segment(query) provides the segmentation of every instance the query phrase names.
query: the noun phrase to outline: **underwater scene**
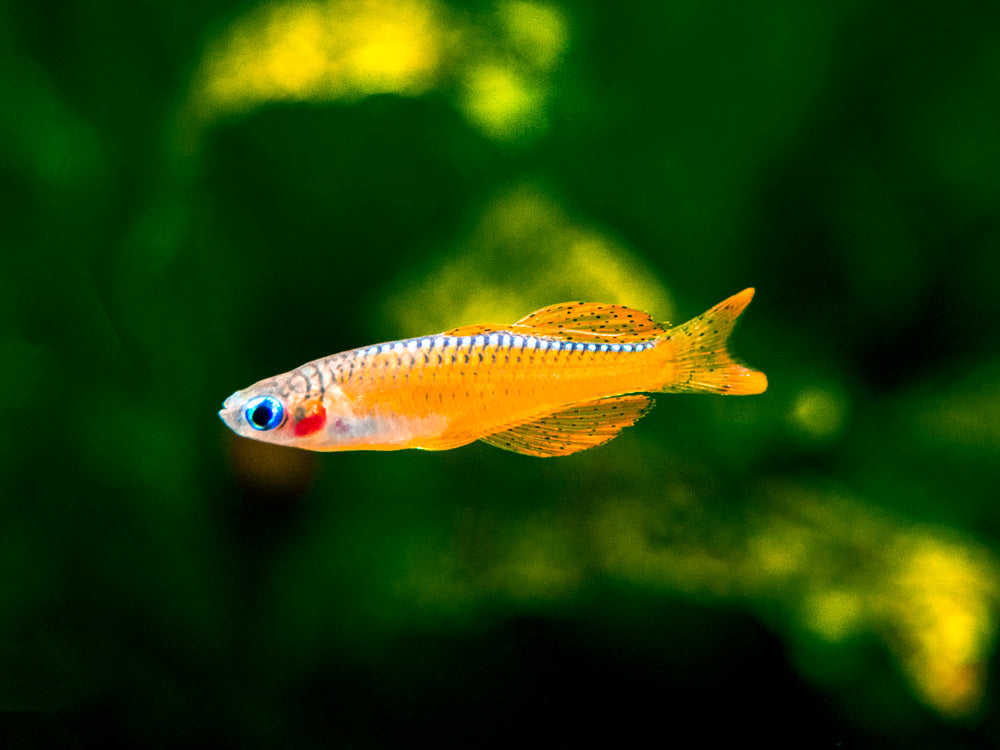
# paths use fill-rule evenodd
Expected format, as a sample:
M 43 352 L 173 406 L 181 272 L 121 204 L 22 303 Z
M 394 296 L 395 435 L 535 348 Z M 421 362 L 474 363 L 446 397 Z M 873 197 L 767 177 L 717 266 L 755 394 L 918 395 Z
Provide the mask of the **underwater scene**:
M 979 748 L 1000 746 L 1000 292 L 1000 5 L 981 2 L 578 3 L 565 0 L 284 0 L 158 3 L 59 1 L 0 5 L 0 177 L 4 198 L 0 226 L 0 389 L 14 416 L 0 433 L 0 745 L 8 748 L 175 747 L 198 742 L 245 748 L 576 746 L 677 747 L 753 742 L 775 747 Z

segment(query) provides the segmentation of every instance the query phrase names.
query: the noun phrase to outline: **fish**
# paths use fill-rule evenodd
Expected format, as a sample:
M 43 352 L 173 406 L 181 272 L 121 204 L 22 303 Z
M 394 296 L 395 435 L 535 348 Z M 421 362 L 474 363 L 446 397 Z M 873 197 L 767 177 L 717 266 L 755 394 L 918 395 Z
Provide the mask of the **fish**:
M 730 395 L 760 394 L 768 388 L 766 374 L 740 364 L 728 352 L 727 343 L 736 321 L 755 293 L 749 287 L 683 324 L 655 323 L 649 314 L 618 304 L 568 302 L 544 307 L 509 325 L 466 325 L 442 333 L 372 345 L 314 360 L 289 372 L 260 381 L 227 397 L 218 415 L 237 436 L 315 451 L 424 449 L 447 451 L 479 440 L 502 449 L 537 457 L 565 456 L 606 443 L 646 414 L 654 403 L 649 393 L 712 393 Z

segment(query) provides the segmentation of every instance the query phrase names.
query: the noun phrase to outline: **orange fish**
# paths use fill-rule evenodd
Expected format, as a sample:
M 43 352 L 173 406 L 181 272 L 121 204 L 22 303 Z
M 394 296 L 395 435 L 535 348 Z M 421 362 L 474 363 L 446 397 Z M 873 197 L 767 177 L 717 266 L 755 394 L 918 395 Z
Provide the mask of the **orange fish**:
M 760 394 L 768 387 L 765 374 L 736 364 L 725 348 L 735 322 L 755 292 L 749 287 L 679 327 L 654 323 L 648 314 L 619 305 L 573 302 L 543 308 L 510 325 L 469 325 L 439 334 L 364 347 L 322 358 L 232 394 L 219 415 L 234 432 L 245 437 L 317 451 L 421 449 L 445 450 L 482 440 L 497 447 L 534 456 L 562 456 L 605 443 L 648 412 L 653 400 L 641 392 L 710 392 L 734 395 Z

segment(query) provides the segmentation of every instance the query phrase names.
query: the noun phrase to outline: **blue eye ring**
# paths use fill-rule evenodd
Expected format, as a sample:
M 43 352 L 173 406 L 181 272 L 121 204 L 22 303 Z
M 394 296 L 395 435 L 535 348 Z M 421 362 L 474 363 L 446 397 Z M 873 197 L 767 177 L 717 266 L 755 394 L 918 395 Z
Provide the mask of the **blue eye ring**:
M 271 396 L 264 396 L 255 398 L 248 402 L 244 410 L 245 419 L 252 429 L 260 431 L 268 431 L 280 426 L 284 420 L 284 408 L 280 400 Z

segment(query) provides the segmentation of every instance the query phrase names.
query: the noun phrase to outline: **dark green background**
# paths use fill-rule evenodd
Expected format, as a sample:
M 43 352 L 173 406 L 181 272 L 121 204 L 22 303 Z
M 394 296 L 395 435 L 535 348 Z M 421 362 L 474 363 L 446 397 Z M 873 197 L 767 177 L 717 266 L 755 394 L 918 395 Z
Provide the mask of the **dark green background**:
M 818 579 L 849 589 L 877 586 L 907 529 L 969 549 L 995 573 L 1000 477 L 1000 8 L 993 2 L 562 3 L 570 44 L 548 78 L 547 123 L 505 140 L 488 136 L 462 116 L 451 79 L 420 96 L 280 103 L 192 127 L 184 109 L 205 44 L 252 5 L 180 2 L 0 4 L 1 386 L 7 419 L 0 437 L 0 730 L 14 742 L 103 748 L 110 739 L 157 747 L 203 738 L 248 747 L 392 746 L 420 741 L 471 746 L 528 740 L 685 745 L 681 737 L 800 746 L 982 747 L 1000 742 L 1000 715 L 993 703 L 994 634 L 983 647 L 987 690 L 979 707 L 956 716 L 922 701 L 902 672 L 889 629 L 865 626 L 832 644 L 801 625 L 797 603 Z M 692 316 L 747 285 L 758 289 L 736 338 L 736 350 L 771 378 L 767 394 L 746 400 L 661 396 L 653 413 L 610 445 L 565 459 L 533 460 L 479 444 L 445 453 L 266 454 L 236 443 L 215 414 L 232 390 L 324 354 L 407 334 L 383 314 L 389 296 L 433 281 L 493 195 L 529 180 L 572 220 L 600 228 L 639 256 L 676 302 L 675 321 Z M 825 552 L 797 562 L 792 578 L 755 577 L 751 537 L 784 545 L 782 518 Z M 843 417 L 827 435 L 805 433 L 791 414 L 802 392 L 831 393 Z M 627 538 L 601 529 L 634 520 L 645 552 L 616 567 Z M 982 617 L 997 626 L 997 581 L 985 576 Z M 836 523 L 797 518 L 801 508 L 832 508 Z M 468 23 L 491 18 L 492 4 L 463 7 Z M 565 280 L 556 254 L 545 273 Z

